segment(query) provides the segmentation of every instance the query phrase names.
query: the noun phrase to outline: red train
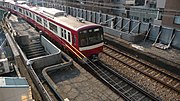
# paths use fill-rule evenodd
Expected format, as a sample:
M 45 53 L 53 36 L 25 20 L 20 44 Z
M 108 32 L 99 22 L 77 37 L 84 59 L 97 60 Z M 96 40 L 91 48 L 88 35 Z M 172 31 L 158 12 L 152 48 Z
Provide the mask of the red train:
M 85 21 L 81 18 L 76 18 L 66 14 L 64 11 L 58 10 L 53 8 L 39 7 L 35 6 L 31 6 L 27 4 L 14 2 L 4 2 L 0 1 L 0 7 L 6 9 L 15 14 L 21 17 L 35 26 L 40 30 L 42 31 L 52 39 L 63 47 L 65 50 L 70 52 L 74 55 L 80 59 L 86 59 L 88 58 L 94 61 L 98 60 L 98 55 L 103 49 L 103 29 L 100 25 Z

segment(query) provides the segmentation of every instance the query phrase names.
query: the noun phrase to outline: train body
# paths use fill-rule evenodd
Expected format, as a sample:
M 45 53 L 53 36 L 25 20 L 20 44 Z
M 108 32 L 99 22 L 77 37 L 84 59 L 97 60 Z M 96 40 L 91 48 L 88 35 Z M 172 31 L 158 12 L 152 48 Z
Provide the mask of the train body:
M 43 32 L 47 34 L 46 35 L 52 39 L 60 45 L 66 50 L 70 52 L 77 57 L 81 59 L 85 58 L 89 58 L 93 60 L 97 60 L 98 59 L 98 55 L 103 49 L 103 29 L 100 25 L 85 21 L 81 18 L 71 17 L 73 16 L 68 15 L 63 11 L 52 8 L 40 7 L 35 6 L 31 6 L 27 4 L 15 2 L 4 2 L 0 1 L 0 7 L 9 11 L 24 19 L 35 26 L 36 27 Z

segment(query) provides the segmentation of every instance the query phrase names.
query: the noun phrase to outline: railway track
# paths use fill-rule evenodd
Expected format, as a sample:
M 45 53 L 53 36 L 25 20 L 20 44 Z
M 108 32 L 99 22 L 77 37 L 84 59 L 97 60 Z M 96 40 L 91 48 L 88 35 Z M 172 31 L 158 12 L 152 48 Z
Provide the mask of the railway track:
M 178 94 L 180 93 L 180 78 L 177 76 L 172 75 L 167 73 L 163 71 L 162 71 L 156 67 L 155 67 L 151 64 L 146 63 L 136 59 L 137 58 L 135 58 L 131 56 L 121 52 L 109 46 L 105 45 L 104 47 L 103 54 L 107 56 L 107 58 L 111 58 L 110 62 L 111 61 L 112 61 L 117 64 L 121 64 L 121 67 L 123 67 L 123 66 L 130 70 L 137 72 L 139 74 L 144 74 L 142 75 L 150 78 L 148 79 L 153 79 L 153 80 L 158 82 L 174 91 Z M 105 57 L 104 55 L 103 57 Z
M 94 63 L 89 62 L 88 64 L 87 64 L 90 70 L 93 71 L 93 75 L 95 72 L 95 76 L 96 75 L 107 84 L 120 95 L 126 100 L 129 101 L 156 101 L 161 100 L 152 94 L 142 89 L 137 85 L 129 80 L 125 78 L 121 75 L 113 70 L 108 66 L 102 63 L 103 62 L 98 62 L 94 64 Z

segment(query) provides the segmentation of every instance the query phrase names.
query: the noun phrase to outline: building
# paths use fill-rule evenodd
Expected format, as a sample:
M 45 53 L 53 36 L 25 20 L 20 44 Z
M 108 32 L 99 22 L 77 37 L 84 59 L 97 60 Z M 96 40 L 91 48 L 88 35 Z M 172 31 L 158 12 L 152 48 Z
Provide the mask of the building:
M 0 77 L 0 101 L 35 101 L 32 98 L 32 94 L 31 89 L 27 82 L 25 78 L 19 77 Z
M 156 8 L 155 9 L 156 3 L 156 1 L 154 0 L 137 0 L 135 6 L 131 6 L 129 10 L 129 13 L 127 17 L 132 19 L 137 20 L 148 23 L 153 23 L 157 16 L 157 12 L 158 12 Z M 142 6 L 137 6 L 137 5 L 141 5 Z
M 132 19 L 137 20 L 148 23 L 153 23 L 154 22 L 154 18 L 155 20 L 157 16 L 157 10 L 154 8 L 149 8 L 148 6 L 148 8 L 145 6 L 131 6 L 129 13 L 129 17 L 128 18 Z
M 126 14 L 125 7 L 126 6 L 134 5 L 135 4 L 135 0 L 67 0 L 67 3 L 66 3 L 68 6 L 80 8 L 88 10 L 100 12 L 105 13 L 117 15 L 121 16 L 124 15 L 125 12 Z M 50 3 L 51 0 L 49 0 Z
M 154 23 L 169 27 L 180 28 L 180 0 L 157 0 L 157 7 L 159 10 L 157 18 L 155 22 Z

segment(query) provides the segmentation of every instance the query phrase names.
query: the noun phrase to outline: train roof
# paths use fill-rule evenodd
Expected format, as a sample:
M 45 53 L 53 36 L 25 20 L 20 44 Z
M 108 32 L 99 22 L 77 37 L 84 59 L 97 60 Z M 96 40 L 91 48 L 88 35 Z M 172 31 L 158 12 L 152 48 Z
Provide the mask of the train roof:
M 53 8 L 40 7 L 36 6 L 30 6 L 26 4 L 18 4 L 18 6 L 20 6 L 30 10 L 39 14 L 43 16 L 47 17 L 57 23 L 65 26 L 72 29 L 77 31 L 78 30 L 83 27 L 94 26 L 100 26 L 100 25 L 92 23 L 92 22 L 85 21 L 83 18 L 74 17 L 70 15 L 67 15 L 64 11 Z

